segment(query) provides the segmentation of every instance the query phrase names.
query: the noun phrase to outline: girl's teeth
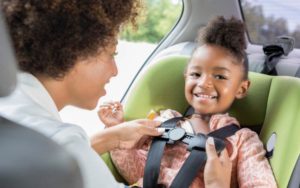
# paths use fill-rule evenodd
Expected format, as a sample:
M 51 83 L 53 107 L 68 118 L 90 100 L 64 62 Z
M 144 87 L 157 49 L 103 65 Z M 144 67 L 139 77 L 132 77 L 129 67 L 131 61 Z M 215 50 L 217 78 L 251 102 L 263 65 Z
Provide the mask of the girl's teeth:
M 196 94 L 197 97 L 206 98 L 211 99 L 216 98 L 214 96 L 204 95 L 200 95 Z

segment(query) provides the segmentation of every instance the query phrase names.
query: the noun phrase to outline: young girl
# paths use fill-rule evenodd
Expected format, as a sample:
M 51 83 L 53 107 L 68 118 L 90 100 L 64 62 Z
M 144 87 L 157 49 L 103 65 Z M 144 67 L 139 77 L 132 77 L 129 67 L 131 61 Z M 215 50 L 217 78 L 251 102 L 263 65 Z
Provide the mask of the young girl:
M 237 120 L 226 113 L 235 99 L 240 99 L 245 97 L 250 84 L 248 77 L 248 64 L 245 58 L 245 51 L 246 47 L 244 26 L 242 22 L 234 18 L 228 19 L 221 17 L 217 17 L 208 24 L 199 34 L 199 45 L 194 51 L 186 69 L 185 76 L 185 96 L 187 101 L 195 109 L 194 114 L 181 123 L 181 127 L 187 131 L 195 134 L 200 133 L 206 134 L 233 123 L 238 124 Z M 261 142 L 257 134 L 246 128 L 242 128 L 233 135 L 226 138 L 226 148 L 229 154 L 232 165 L 231 187 L 277 187 L 271 168 L 265 156 L 265 151 Z M 137 182 L 140 187 L 142 184 L 145 164 L 151 140 L 149 138 L 140 149 L 128 150 L 115 150 L 111 152 L 111 156 L 114 163 L 121 175 L 131 184 Z M 185 144 L 177 144 L 177 145 L 166 147 L 162 160 L 160 173 L 158 183 L 163 184 L 169 187 L 184 162 L 189 155 Z M 100 108 L 99 115 L 102 121 L 108 126 L 112 126 L 123 121 L 123 111 L 120 103 L 109 103 Z M 163 121 L 177 116 L 181 116 L 181 114 L 173 110 L 168 109 L 159 113 L 154 119 Z M 190 186 L 194 188 L 204 187 L 203 172 L 200 171 Z

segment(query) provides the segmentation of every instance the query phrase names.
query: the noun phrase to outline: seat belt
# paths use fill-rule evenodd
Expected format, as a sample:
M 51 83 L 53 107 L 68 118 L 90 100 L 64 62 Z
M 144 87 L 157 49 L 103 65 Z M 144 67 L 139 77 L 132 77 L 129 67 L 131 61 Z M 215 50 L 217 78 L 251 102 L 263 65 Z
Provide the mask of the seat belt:
M 195 178 L 199 171 L 204 165 L 206 160 L 206 156 L 205 149 L 206 139 L 210 136 L 214 138 L 216 150 L 219 154 L 225 147 L 225 144 L 223 140 L 227 137 L 233 135 L 240 128 L 236 125 L 231 125 L 221 128 L 206 135 L 200 133 L 196 135 L 184 132 L 186 131 L 183 128 L 177 127 L 177 123 L 181 120 L 184 120 L 184 117 L 177 117 L 166 121 L 162 123 L 161 127 L 166 128 L 166 132 L 160 137 L 155 137 L 153 140 L 149 150 L 145 168 L 144 173 L 144 177 L 143 188 L 161 188 L 166 186 L 161 184 L 157 184 L 158 179 L 160 170 L 160 165 L 163 154 L 164 148 L 166 144 L 173 144 L 177 141 L 180 141 L 188 145 L 187 149 L 190 151 L 190 155 L 186 160 L 176 176 L 170 187 L 173 188 L 187 188 L 192 182 Z
M 279 46 L 275 45 L 271 45 L 269 46 L 265 46 L 264 49 L 265 54 L 267 55 L 264 63 L 264 67 L 261 73 L 269 75 L 278 75 L 277 71 L 276 70 L 276 66 L 278 63 L 280 58 L 283 54 L 283 49 Z
M 297 70 L 296 74 L 295 72 L 295 77 L 296 77 L 300 78 L 300 66 Z
M 294 46 L 295 40 L 293 37 L 285 36 L 281 36 L 277 37 L 274 43 L 274 44 L 263 45 L 263 50 L 266 56 L 264 64 L 264 67 L 261 73 L 269 75 L 278 75 L 277 71 L 276 70 L 276 66 L 278 63 L 281 56 L 284 55 L 286 56 L 293 50 Z

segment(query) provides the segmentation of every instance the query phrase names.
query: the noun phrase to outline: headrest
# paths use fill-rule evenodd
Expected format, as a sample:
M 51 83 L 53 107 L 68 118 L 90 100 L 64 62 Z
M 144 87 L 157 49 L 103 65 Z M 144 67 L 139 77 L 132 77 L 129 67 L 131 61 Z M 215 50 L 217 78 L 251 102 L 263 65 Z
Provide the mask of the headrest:
M 168 56 L 159 59 L 155 62 L 151 63 L 140 75 L 134 83 L 126 96 L 124 103 L 125 119 L 129 120 L 141 118 L 145 118 L 150 111 L 151 110 L 158 111 L 161 109 L 173 109 L 183 114 L 189 106 L 185 98 L 184 91 L 184 71 L 189 58 L 186 56 Z M 272 78 L 271 76 L 249 72 L 249 77 L 252 83 L 251 84 L 247 97 L 235 101 L 229 111 L 232 116 L 237 118 L 242 126 L 254 126 L 263 124 L 265 116 L 267 104 Z
M 2 15 L 0 11 L 0 64 L 0 97 L 3 97 L 8 95 L 15 89 L 16 83 L 16 74 L 17 70 L 16 61 L 10 42 L 10 40 L 5 24 L 3 16 Z

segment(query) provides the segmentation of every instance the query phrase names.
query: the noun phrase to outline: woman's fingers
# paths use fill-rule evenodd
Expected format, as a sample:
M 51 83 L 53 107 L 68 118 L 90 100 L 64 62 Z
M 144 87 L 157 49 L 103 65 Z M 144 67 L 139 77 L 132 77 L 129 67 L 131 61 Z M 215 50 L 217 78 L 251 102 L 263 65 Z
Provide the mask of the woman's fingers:
M 211 137 L 210 137 L 207 139 L 206 146 L 207 160 L 213 160 L 217 158 L 218 156 L 215 148 L 214 139 Z
M 229 157 L 228 153 L 226 149 L 224 149 L 221 153 L 219 159 L 220 157 L 220 160 L 223 165 L 226 169 L 230 169 L 232 168 L 232 164 Z
M 205 165 L 204 172 L 204 177 L 205 187 L 209 188 L 222 187 L 230 187 L 231 171 L 232 166 L 226 149 L 224 149 L 221 153 L 220 157 L 218 157 L 215 147 L 213 138 L 209 137 L 207 140 L 206 145 L 207 161 Z
M 166 131 L 165 130 L 164 128 L 156 128 L 162 123 L 158 121 L 154 121 L 145 119 L 140 119 L 135 121 L 138 121 L 136 122 L 142 125 L 141 127 L 140 125 L 140 131 L 141 131 L 140 133 L 144 135 L 153 136 L 158 136 L 162 134 L 162 133 Z

